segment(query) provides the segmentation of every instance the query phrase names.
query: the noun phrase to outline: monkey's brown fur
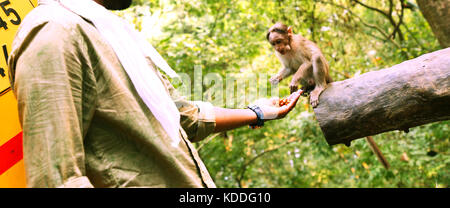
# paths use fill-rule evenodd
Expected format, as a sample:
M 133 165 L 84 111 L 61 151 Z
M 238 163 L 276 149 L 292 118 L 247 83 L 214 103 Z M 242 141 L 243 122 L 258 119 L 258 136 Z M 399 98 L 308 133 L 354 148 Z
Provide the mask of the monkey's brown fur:
M 297 34 L 293 34 L 292 28 L 281 23 L 277 23 L 269 29 L 267 36 L 267 40 L 271 43 L 275 50 L 276 55 L 284 67 L 275 75 L 269 80 L 273 84 L 277 84 L 285 78 L 293 74 L 293 77 L 289 85 L 291 93 L 297 91 L 298 87 L 298 84 L 301 84 L 303 89 L 307 91 L 311 91 L 310 96 L 310 102 L 313 107 L 316 107 L 319 103 L 319 97 L 322 92 L 332 80 L 329 74 L 329 66 L 322 52 L 314 42 L 308 40 L 302 36 Z

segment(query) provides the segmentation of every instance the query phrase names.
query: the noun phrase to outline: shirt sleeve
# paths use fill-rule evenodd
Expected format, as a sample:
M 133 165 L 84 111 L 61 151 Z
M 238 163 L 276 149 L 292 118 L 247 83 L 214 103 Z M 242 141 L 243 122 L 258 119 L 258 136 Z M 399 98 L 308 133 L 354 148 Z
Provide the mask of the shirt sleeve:
M 209 135 L 213 133 L 216 125 L 214 108 L 212 104 L 207 102 L 195 101 L 188 101 L 185 96 L 180 95 L 180 93 L 175 89 L 166 76 L 158 72 L 162 78 L 164 84 L 168 90 L 179 111 L 181 116 L 180 121 L 182 127 L 185 131 L 187 133 L 188 137 L 191 142 L 196 142 L 200 141 L 204 139 Z
M 10 61 L 11 79 L 18 102 L 19 117 L 23 130 L 23 136 L 24 158 L 28 187 L 93 187 L 85 173 L 85 157 L 83 143 L 84 133 L 92 117 L 86 115 L 92 114 L 95 103 L 95 79 L 88 60 L 83 57 L 86 52 L 81 41 L 82 37 L 75 27 L 59 23 L 45 22 L 34 28 L 27 33 L 19 49 L 13 50 Z

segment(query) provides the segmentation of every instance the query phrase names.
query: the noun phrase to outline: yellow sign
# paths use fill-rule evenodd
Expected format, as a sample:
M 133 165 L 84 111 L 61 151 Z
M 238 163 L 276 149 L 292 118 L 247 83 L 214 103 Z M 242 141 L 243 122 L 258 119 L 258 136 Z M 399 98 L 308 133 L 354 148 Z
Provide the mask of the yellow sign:
M 0 158 L 0 187 L 25 187 L 25 175 L 24 164 L 22 158 L 22 137 L 17 108 L 17 102 L 13 94 L 10 90 L 10 86 L 7 63 L 8 57 L 11 49 L 11 45 L 15 35 L 26 14 L 32 10 L 37 4 L 37 0 L 0 0 Z
M 0 0 L 0 35 L 1 39 L 0 44 L 0 92 L 4 92 L 10 85 L 8 76 L 7 63 L 8 56 L 10 51 L 12 42 L 19 26 L 25 16 L 31 9 L 35 7 L 37 0 Z

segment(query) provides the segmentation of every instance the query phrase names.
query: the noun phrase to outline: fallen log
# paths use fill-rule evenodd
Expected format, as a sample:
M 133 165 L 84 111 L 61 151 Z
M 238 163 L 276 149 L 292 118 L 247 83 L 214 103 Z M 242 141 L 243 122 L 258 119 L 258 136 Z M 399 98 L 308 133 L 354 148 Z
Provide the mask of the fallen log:
M 332 83 L 320 96 L 320 104 L 314 109 L 316 118 L 329 145 L 333 145 L 342 143 L 349 146 L 352 140 L 395 130 L 400 130 L 408 132 L 410 128 L 433 122 L 450 120 L 450 48 L 448 48 L 421 56 L 386 69 L 366 73 L 354 78 Z

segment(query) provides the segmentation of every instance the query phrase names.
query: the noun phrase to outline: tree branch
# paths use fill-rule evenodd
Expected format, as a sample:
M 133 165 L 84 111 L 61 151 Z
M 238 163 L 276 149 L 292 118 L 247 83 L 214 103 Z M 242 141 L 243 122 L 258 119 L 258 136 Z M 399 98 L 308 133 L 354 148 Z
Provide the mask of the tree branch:
M 241 169 L 237 178 L 237 181 L 240 187 L 242 188 L 242 179 L 244 178 L 247 167 L 248 167 L 259 158 L 269 153 L 274 152 L 290 144 L 301 141 L 301 139 L 295 139 L 293 140 L 288 140 L 288 141 L 273 148 L 265 150 L 261 153 L 257 155 L 251 159 L 243 165 L 242 165 Z
M 409 128 L 429 123 L 450 119 L 450 109 L 448 105 L 450 101 L 450 58 L 450 48 L 427 54 L 412 60 L 407 61 L 389 68 L 377 71 L 373 71 L 344 81 L 330 83 L 329 87 L 321 94 L 319 106 L 314 109 L 316 117 L 328 143 L 332 145 L 342 143 L 349 145 L 352 140 L 394 130 L 401 130 L 407 132 Z
M 221 20 L 225 15 L 227 11 L 225 8 L 225 11 L 222 15 L 221 12 L 222 8 L 223 10 L 224 4 L 221 4 L 219 8 L 216 16 L 215 17 L 213 24 L 210 28 L 210 32 L 209 32 L 208 36 L 211 37 L 213 36 L 215 32 L 215 28 L 217 24 L 217 22 L 219 18 L 219 15 Z
M 391 23 L 393 23 L 394 29 L 394 30 L 389 36 L 389 38 L 395 39 L 395 34 L 398 33 L 400 41 L 403 41 L 404 39 L 403 35 L 400 29 L 400 25 L 401 26 L 403 22 L 404 12 L 405 6 L 403 2 L 405 0 L 400 0 L 401 4 L 401 13 L 399 17 L 399 22 L 397 23 L 396 24 L 392 17 L 392 13 L 391 16 Z
M 380 9 L 373 7 L 370 6 L 363 3 L 358 0 L 351 0 L 354 2 L 366 8 L 377 12 L 387 17 L 389 17 L 389 13 Z
M 391 37 L 388 33 L 385 32 L 385 30 L 376 25 L 365 22 L 362 18 L 355 14 L 352 10 L 341 5 L 337 4 L 333 2 L 327 1 L 325 1 L 323 2 L 337 7 L 343 9 L 347 10 L 349 14 L 358 19 L 364 26 L 374 29 L 380 33 L 384 38 L 384 40 L 389 42 L 393 44 L 396 48 L 401 49 L 402 49 L 401 45 L 398 43 L 393 39 Z M 408 52 L 402 51 L 407 57 L 410 57 L 412 55 Z M 393 18 L 388 15 L 386 15 L 392 25 L 391 19 L 393 22 Z M 394 26 L 396 26 L 395 20 L 394 22 Z M 375 36 L 373 37 L 378 38 L 380 37 L 375 37 Z

